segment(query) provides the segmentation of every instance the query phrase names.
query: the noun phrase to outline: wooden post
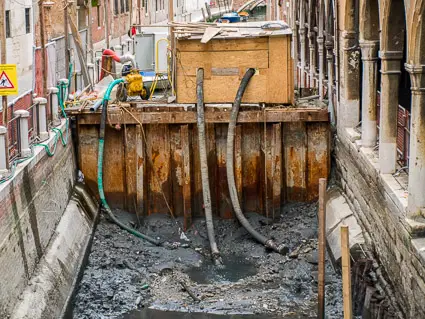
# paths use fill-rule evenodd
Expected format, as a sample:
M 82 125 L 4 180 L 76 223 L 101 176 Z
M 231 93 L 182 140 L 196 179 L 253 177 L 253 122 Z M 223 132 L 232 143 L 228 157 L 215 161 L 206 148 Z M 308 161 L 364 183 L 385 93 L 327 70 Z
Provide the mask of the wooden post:
M 45 40 L 45 36 L 44 17 L 44 9 L 43 0 L 39 0 L 38 4 L 39 10 L 39 18 L 40 32 L 41 52 L 42 58 L 41 56 L 42 64 L 42 70 L 43 76 L 42 74 L 43 88 L 43 94 L 41 95 L 47 95 L 47 68 Z
M 342 268 L 343 290 L 343 301 L 344 315 L 344 319 L 352 319 L 352 306 L 351 283 L 351 268 L 350 259 L 349 236 L 349 226 L 341 226 L 341 256 Z
M 105 5 L 105 34 L 106 48 L 109 49 L 110 47 L 109 34 L 110 36 L 109 23 L 109 2 L 108 0 L 104 0 L 105 3 L 104 7 Z
M 170 45 L 170 49 L 172 56 L 171 61 L 172 64 L 170 68 L 171 72 L 172 84 L 171 92 L 175 92 L 176 72 L 176 58 L 175 43 L 174 28 L 170 25 L 169 29 Z M 168 23 L 172 23 L 174 19 L 174 1 L 172 0 L 168 0 Z
M 319 209 L 318 213 L 319 227 L 318 250 L 318 319 L 325 319 L 325 267 L 326 245 L 326 214 L 325 201 L 327 181 L 325 178 L 319 178 Z
M 91 82 L 91 78 L 89 77 L 86 58 L 84 55 L 84 52 L 82 46 L 82 41 L 80 35 L 78 31 L 77 26 L 75 19 L 77 16 L 74 3 L 69 8 L 68 13 L 69 11 L 69 26 L 70 26 L 74 41 L 77 53 L 80 63 L 84 82 L 84 86 L 89 84 L 91 88 L 93 85 Z
M 95 62 L 94 57 L 93 43 L 92 36 L 93 38 L 92 31 L 92 5 L 90 0 L 89 0 L 87 6 L 88 10 L 87 11 L 88 20 L 87 33 L 87 45 L 89 53 L 88 56 L 89 54 L 90 59 L 87 60 L 91 63 L 93 63 Z
M 2 0 L 0 2 L 0 30 L 1 52 L 1 64 L 6 64 L 6 41 L 5 20 L 5 2 L 6 1 Z M 7 96 L 3 96 L 2 99 L 2 110 L 3 122 L 3 126 L 7 127 L 8 118 L 7 101 Z
M 1 64 L 6 64 L 6 41 L 5 18 L 5 0 L 0 0 L 0 25 L 1 57 Z M 7 128 L 8 130 L 8 113 L 7 96 L 2 96 L 2 112 L 3 126 L 6 127 L 5 143 L 6 157 L 6 169 L 9 169 L 9 165 L 8 138 Z
M 65 51 L 65 75 L 69 77 L 68 73 L 69 71 L 70 56 L 69 55 L 69 42 L 68 15 L 68 0 L 64 0 L 64 31 Z

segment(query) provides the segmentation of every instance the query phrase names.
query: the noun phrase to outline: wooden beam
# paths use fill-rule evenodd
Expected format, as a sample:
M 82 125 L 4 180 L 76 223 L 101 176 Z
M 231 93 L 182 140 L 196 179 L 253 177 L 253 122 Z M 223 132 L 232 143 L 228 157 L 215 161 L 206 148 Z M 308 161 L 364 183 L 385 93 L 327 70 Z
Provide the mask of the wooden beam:
M 190 163 L 190 151 L 189 130 L 188 125 L 181 125 L 181 143 L 183 162 L 183 197 L 184 222 L 184 231 L 191 227 L 192 223 L 191 194 L 191 186 Z
M 340 231 L 341 229 L 341 258 L 342 268 L 343 290 L 343 299 L 344 319 L 352 319 L 352 305 L 351 282 L 351 264 L 349 242 L 349 226 L 341 226 Z
M 73 5 L 70 5 L 68 10 L 69 14 L 69 24 L 73 37 L 76 48 L 77 54 L 80 61 L 81 69 L 85 85 L 90 85 L 90 87 L 93 87 L 93 83 L 91 83 L 91 80 L 88 73 L 87 62 L 82 46 L 82 41 L 80 35 L 78 31 L 76 21 L 75 23 L 75 18 L 77 15 L 75 8 L 75 4 L 71 4 Z
M 268 110 L 265 115 L 263 111 L 240 111 L 238 118 L 238 123 L 255 123 L 272 122 L 276 123 L 283 122 L 328 122 L 328 114 L 326 110 L 312 110 L 290 109 L 284 110 Z M 133 115 L 143 124 L 189 124 L 196 123 L 196 112 L 192 111 L 146 112 L 138 111 L 132 111 Z M 230 113 L 226 110 L 216 109 L 212 110 L 207 108 L 205 114 L 205 123 L 229 123 Z M 108 115 L 110 123 L 115 124 L 119 123 L 134 124 L 138 123 L 132 116 L 124 112 L 124 114 L 118 109 L 111 109 Z M 75 111 L 66 111 L 70 115 L 79 115 L 79 120 L 82 125 L 87 125 L 100 124 L 100 113 L 95 113 L 83 112 L 79 113 L 76 109 Z
M 319 223 L 318 254 L 319 259 L 318 268 L 318 319 L 325 319 L 325 268 L 326 246 L 326 211 L 325 204 L 326 188 L 327 182 L 326 178 L 320 178 L 319 183 L 319 210 L 318 215 Z

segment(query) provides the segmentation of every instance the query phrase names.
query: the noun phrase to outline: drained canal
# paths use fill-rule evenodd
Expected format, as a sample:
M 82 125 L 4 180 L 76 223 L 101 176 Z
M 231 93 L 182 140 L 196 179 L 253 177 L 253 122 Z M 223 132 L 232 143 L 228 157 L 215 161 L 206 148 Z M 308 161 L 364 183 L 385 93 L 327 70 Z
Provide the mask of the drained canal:
M 182 220 L 163 215 L 152 215 L 141 220 L 141 226 L 135 215 L 115 210 L 120 219 L 165 243 L 162 247 L 155 246 L 131 235 L 109 222 L 102 216 L 95 233 L 90 255 L 73 302 L 72 318 L 121 318 L 125 319 L 160 318 L 272 318 L 276 317 L 295 318 L 315 318 L 317 310 L 317 204 L 288 204 L 282 210 L 281 216 L 274 221 L 258 214 L 246 215 L 256 230 L 273 238 L 279 243 L 285 244 L 289 250 L 287 256 L 268 251 L 258 243 L 234 220 L 215 219 L 217 241 L 223 258 L 223 267 L 212 265 L 205 223 L 204 219 L 195 219 L 192 227 L 182 234 Z M 329 261 L 327 261 L 326 290 L 326 318 L 342 318 L 342 285 L 340 276 L 335 273 Z

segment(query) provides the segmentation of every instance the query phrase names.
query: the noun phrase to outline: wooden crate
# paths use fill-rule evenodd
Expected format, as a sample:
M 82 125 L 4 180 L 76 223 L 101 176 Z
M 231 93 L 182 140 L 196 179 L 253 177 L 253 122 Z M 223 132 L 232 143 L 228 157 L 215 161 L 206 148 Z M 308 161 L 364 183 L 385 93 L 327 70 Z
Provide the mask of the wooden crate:
M 177 75 L 176 86 L 178 103 L 196 103 L 196 72 L 198 68 L 204 68 L 204 93 L 205 103 L 230 103 L 234 101 L 241 79 L 248 68 L 255 68 L 256 72 L 249 84 L 243 98 L 244 103 L 268 103 L 293 104 L 294 85 L 293 66 L 291 55 L 291 36 L 286 34 L 277 36 L 253 37 L 244 37 L 228 39 L 214 39 L 205 44 L 201 43 L 199 39 L 178 39 L 177 44 Z

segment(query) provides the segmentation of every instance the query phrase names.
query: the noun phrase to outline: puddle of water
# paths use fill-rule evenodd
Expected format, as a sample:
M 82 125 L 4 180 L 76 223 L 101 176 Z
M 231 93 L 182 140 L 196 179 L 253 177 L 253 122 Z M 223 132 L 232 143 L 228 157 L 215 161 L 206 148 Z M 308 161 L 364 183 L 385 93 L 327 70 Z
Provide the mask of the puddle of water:
M 236 314 L 224 315 L 220 314 L 198 313 L 191 313 L 181 312 L 165 311 L 147 308 L 146 309 L 133 311 L 123 316 L 121 319 L 273 319 L 273 318 L 277 319 L 277 317 L 272 317 L 269 315 L 250 315 Z
M 257 274 L 257 268 L 254 263 L 249 261 L 243 257 L 233 256 L 224 256 L 223 261 L 224 267 L 218 267 L 214 265 L 210 262 L 202 264 L 200 267 L 193 267 L 186 271 L 186 272 L 193 281 L 201 284 L 222 283 L 226 283 L 235 282 L 239 280 L 247 277 L 252 276 Z

